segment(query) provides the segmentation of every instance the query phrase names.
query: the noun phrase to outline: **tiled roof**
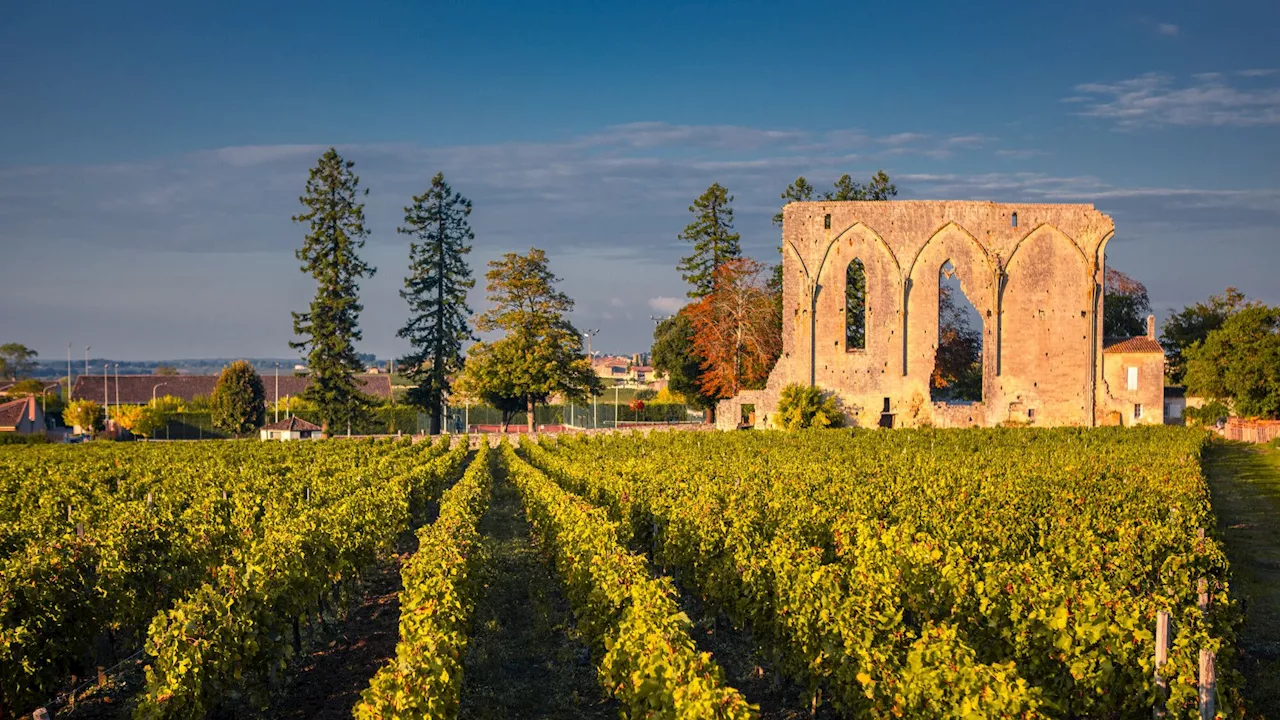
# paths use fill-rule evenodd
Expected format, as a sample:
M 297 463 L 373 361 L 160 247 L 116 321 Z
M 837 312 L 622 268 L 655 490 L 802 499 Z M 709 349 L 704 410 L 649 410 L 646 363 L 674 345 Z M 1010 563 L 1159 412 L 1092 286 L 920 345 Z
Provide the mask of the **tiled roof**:
M 1156 353 L 1163 354 L 1163 350 L 1160 344 L 1154 339 L 1144 335 L 1135 337 L 1123 338 L 1104 338 L 1103 353 Z
M 261 428 L 262 430 L 283 431 L 320 431 L 321 427 L 295 416 L 266 425 Z
M 34 398 L 27 397 L 0 404 L 0 428 L 16 428 L 27 412 L 29 406 L 34 408 Z
M 104 377 L 110 404 L 147 404 L 154 397 L 172 396 L 188 401 L 198 396 L 210 396 L 217 384 L 218 375 L 184 375 L 170 376 L 148 375 L 121 375 L 118 379 L 118 401 L 116 388 L 117 377 L 109 375 L 83 375 L 77 378 L 72 394 L 72 400 L 92 400 L 100 403 L 104 401 Z M 356 379 L 364 393 L 380 399 L 390 399 L 392 390 L 390 374 L 357 375 Z M 280 374 L 278 382 L 279 397 L 297 397 L 310 384 L 310 377 Z M 262 375 L 266 403 L 270 405 L 276 403 L 276 375 Z

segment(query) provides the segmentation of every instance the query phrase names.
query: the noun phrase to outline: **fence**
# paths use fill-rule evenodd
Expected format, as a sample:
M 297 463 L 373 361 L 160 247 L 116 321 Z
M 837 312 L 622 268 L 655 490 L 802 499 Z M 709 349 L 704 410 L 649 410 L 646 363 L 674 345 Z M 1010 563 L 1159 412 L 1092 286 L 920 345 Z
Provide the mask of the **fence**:
M 1280 420 L 1249 420 L 1236 417 L 1229 417 L 1221 433 L 1226 439 L 1261 444 L 1268 443 L 1280 437 Z

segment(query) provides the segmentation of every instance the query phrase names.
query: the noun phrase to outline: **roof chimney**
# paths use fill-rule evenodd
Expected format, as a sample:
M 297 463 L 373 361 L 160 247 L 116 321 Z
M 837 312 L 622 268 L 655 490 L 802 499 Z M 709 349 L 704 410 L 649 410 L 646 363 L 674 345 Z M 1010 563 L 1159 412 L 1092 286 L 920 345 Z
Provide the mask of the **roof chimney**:
M 1146 333 L 1147 337 L 1154 340 L 1156 337 L 1156 323 L 1154 314 L 1149 314 L 1147 320 L 1147 331 Z
M 36 406 L 35 399 L 34 395 L 28 395 L 28 406 L 29 420 L 34 423 L 36 419 Z

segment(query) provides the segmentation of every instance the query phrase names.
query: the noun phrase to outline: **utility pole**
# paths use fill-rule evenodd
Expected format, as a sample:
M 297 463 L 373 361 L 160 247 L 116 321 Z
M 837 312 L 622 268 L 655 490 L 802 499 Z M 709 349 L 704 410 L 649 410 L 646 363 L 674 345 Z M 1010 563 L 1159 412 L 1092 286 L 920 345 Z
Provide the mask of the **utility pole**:
M 85 345 L 85 375 L 88 375 L 90 371 L 89 362 L 89 352 L 92 346 Z
M 104 402 L 103 406 L 104 414 L 104 427 L 109 426 L 110 419 L 109 382 L 109 363 L 104 363 L 103 386 L 104 384 Z
M 274 403 L 275 407 L 274 416 L 274 421 L 278 423 L 279 417 L 279 408 L 280 404 L 279 389 L 279 370 L 280 366 L 279 362 L 275 362 L 275 384 Z
M 71 399 L 72 383 L 72 374 L 71 359 L 72 343 L 68 342 L 68 351 L 67 360 L 68 364 L 67 387 L 66 401 L 69 405 Z
M 594 355 L 591 349 L 591 344 L 593 336 L 598 335 L 600 329 L 587 329 L 582 333 L 587 340 L 588 350 L 588 359 L 592 366 L 592 372 L 595 373 L 593 360 Z M 593 429 L 598 427 L 598 398 L 594 393 L 592 397 L 593 407 Z

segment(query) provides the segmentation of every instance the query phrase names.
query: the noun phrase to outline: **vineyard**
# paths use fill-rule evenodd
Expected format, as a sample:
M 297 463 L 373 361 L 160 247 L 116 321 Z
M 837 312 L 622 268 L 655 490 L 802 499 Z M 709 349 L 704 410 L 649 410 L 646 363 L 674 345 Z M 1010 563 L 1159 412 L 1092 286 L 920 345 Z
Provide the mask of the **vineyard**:
M 1147 717 L 1162 703 L 1171 717 L 1198 717 L 1200 652 L 1217 657 L 1213 699 L 1222 717 L 1240 716 L 1239 677 L 1232 665 L 1238 614 L 1200 465 L 1204 436 L 1177 428 L 776 433 L 664 433 L 562 438 L 495 447 L 476 442 L 340 441 L 316 443 L 212 442 L 5 448 L 0 461 L 0 712 L 18 718 L 136 654 L 146 680 L 113 710 L 117 718 L 192 718 L 264 714 L 285 706 L 305 648 L 367 591 L 365 577 L 398 549 L 398 641 L 340 715 L 365 719 L 527 716 L 526 702 L 540 702 L 557 717 L 749 718 L 756 717 Z M 528 627 L 546 619 L 514 617 L 532 606 L 543 616 L 561 611 L 572 628 L 535 637 Z M 1156 623 L 1161 611 L 1171 618 L 1167 660 L 1156 668 Z M 537 658 L 547 658 L 546 688 L 524 689 L 514 672 L 539 672 Z M 534 579 L 503 582 L 518 567 Z M 722 652 L 725 637 L 749 653 Z M 526 545 L 534 554 L 528 563 L 513 555 Z

